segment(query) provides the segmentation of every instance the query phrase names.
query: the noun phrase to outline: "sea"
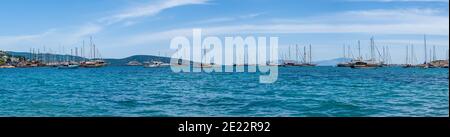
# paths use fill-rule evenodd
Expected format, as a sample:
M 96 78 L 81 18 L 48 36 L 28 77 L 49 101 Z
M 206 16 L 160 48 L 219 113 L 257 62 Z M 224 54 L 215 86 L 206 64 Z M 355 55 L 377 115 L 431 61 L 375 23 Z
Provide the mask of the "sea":
M 440 68 L 426 69 L 393 67 L 370 69 L 359 69 L 328 67 L 280 67 L 278 79 L 275 83 L 267 84 L 260 83 L 259 78 L 262 73 L 175 73 L 169 68 L 152 68 L 121 66 L 111 66 L 102 68 L 59 69 L 55 68 L 28 68 L 0 69 L 0 117 L 186 117 L 316 117 L 449 117 L 449 70 Z

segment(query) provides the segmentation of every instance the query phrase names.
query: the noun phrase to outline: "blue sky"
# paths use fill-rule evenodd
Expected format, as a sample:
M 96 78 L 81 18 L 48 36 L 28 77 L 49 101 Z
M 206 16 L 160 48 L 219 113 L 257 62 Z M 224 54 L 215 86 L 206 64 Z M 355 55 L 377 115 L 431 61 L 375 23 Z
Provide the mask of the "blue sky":
M 277 0 L 78 0 L 74 1 L 46 0 L 33 1 L 25 0 L 2 0 L 0 6 L 0 50 L 27 51 L 31 48 L 50 49 L 54 52 L 61 51 L 62 47 L 67 49 L 81 46 L 83 40 L 88 41 L 89 36 L 92 36 L 103 57 L 119 58 L 137 54 L 154 55 L 160 53 L 169 55 L 173 52 L 169 48 L 170 39 L 176 36 L 190 36 L 193 28 L 202 28 L 205 36 L 211 35 L 220 37 L 231 36 L 279 36 L 281 51 L 286 53 L 289 46 L 297 44 L 301 46 L 312 44 L 313 48 L 314 60 L 332 59 L 343 56 L 342 45 L 352 46 L 356 50 L 357 41 L 361 40 L 362 44 L 363 56 L 367 55 L 370 36 L 374 36 L 378 46 L 389 46 L 391 55 L 394 63 L 402 63 L 405 59 L 405 45 L 416 45 L 416 53 L 419 60 L 423 59 L 423 35 L 428 34 L 429 45 L 436 45 L 438 58 L 445 58 L 449 40 L 449 0 L 285 0 L 281 1 Z

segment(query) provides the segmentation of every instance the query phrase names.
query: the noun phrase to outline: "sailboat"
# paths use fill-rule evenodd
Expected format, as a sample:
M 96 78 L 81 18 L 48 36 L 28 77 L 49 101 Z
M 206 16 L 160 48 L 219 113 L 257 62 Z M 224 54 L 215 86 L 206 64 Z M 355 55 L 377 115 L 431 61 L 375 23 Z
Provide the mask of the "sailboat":
M 403 64 L 403 68 L 410 68 L 415 67 L 411 64 L 410 64 L 409 49 L 408 45 L 407 47 L 406 45 L 406 60 L 404 66 Z
M 203 62 L 206 62 L 206 58 L 204 57 L 206 54 L 208 50 L 206 49 L 202 49 L 203 52 L 201 53 L 202 55 L 202 59 L 200 60 L 203 60 L 198 63 L 197 62 L 193 62 L 193 67 L 196 68 L 212 68 L 214 65 L 214 63 L 210 63 L 208 64 Z M 234 66 L 238 65 L 236 64 L 232 65 Z
M 152 68 L 165 67 L 170 66 L 170 65 L 160 61 L 152 61 L 151 63 L 149 62 L 145 63 L 144 66 L 146 68 Z
M 373 36 L 370 40 L 370 52 L 371 58 L 368 60 L 364 60 L 366 61 L 360 60 L 354 61 L 354 63 L 352 63 L 351 68 L 374 68 L 383 67 L 384 62 L 378 62 L 375 56 L 375 50 L 376 48 L 374 39 Z
M 68 59 L 68 55 L 63 56 L 66 58 L 66 62 L 60 63 L 57 68 L 60 69 L 75 69 L 79 68 L 80 65 L 74 61 L 73 60 L 73 52 L 71 49 L 70 59 Z
M 96 56 L 99 56 L 99 52 L 98 49 L 97 49 L 95 44 L 93 44 L 92 39 L 92 37 L 90 37 L 90 53 L 92 58 L 88 61 L 85 61 L 81 63 L 80 64 L 81 67 L 90 68 L 97 68 L 107 66 L 107 63 L 102 59 Z
M 67 63 L 68 64 L 64 63 L 60 65 L 59 64 L 58 69 L 75 69 L 79 68 L 79 65 L 75 64 Z
M 303 62 L 300 63 L 299 58 L 298 52 L 299 53 L 298 49 L 298 45 L 296 45 L 296 61 L 289 62 L 285 62 L 284 65 L 289 66 L 305 67 L 309 67 L 316 66 L 316 64 L 313 64 L 312 61 L 312 47 L 313 46 L 309 45 L 309 50 L 308 52 L 310 53 L 307 53 L 307 49 L 305 45 L 304 49 Z M 290 57 L 290 46 L 289 48 L 289 59 Z
M 427 69 L 425 68 L 430 68 L 431 66 L 429 61 L 428 63 L 427 55 L 428 57 L 427 52 L 427 42 L 426 35 L 424 35 L 424 54 L 425 52 L 424 56 L 425 54 L 424 59 L 424 63 L 422 64 L 417 65 L 417 67 L 423 68 Z

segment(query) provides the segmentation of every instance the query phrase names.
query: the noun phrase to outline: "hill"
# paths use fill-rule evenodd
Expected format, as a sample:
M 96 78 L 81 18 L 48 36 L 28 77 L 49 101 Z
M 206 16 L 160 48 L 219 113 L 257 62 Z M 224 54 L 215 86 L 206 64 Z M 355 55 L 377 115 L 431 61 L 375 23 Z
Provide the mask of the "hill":
M 160 61 L 165 63 L 169 63 L 170 62 L 170 58 L 166 57 L 162 57 L 149 55 L 135 55 L 133 56 L 132 56 L 120 59 L 114 59 L 108 58 L 110 59 L 103 59 L 111 66 L 122 66 L 127 64 L 128 62 L 133 61 L 137 61 L 141 63 L 149 61 Z M 313 62 L 316 64 L 319 66 L 335 66 L 339 63 L 351 61 L 353 59 L 349 58 L 337 58 L 333 59 L 320 61 Z M 69 58 L 73 57 L 74 58 L 78 60 L 83 60 L 84 58 L 67 55 L 49 54 L 45 55 L 48 56 L 52 56 L 52 58 L 60 59 Z M 28 59 L 30 57 L 30 53 L 26 52 L 12 52 L 8 51 L 7 53 L 13 56 L 20 56 L 24 57 Z
M 128 62 L 133 61 L 137 61 L 142 63 L 148 61 L 161 61 L 165 63 L 169 63 L 170 62 L 170 58 L 165 57 L 161 57 L 148 55 L 135 55 L 126 58 L 120 59 L 103 59 L 109 64 L 107 65 L 115 66 L 119 66 L 126 65 Z M 43 59 L 44 58 L 51 60 L 62 60 L 72 58 L 75 60 L 84 60 L 85 58 L 74 56 L 67 55 L 51 54 L 41 54 L 39 58 Z M 12 56 L 17 56 L 24 57 L 27 59 L 31 58 L 31 57 L 30 53 L 26 52 L 15 52 L 7 51 L 8 54 Z
M 50 53 L 42 54 L 44 53 L 37 55 L 36 54 L 34 58 L 40 58 L 41 60 L 45 59 L 46 60 L 57 60 L 55 61 L 62 60 L 66 60 L 71 59 L 76 61 L 80 60 L 84 60 L 86 59 L 78 56 L 65 55 L 55 54 L 48 54 Z M 27 59 L 33 58 L 31 54 L 28 52 L 15 52 L 7 51 L 8 54 L 14 57 L 23 57 Z
M 153 56 L 149 55 L 135 55 L 126 58 L 120 59 L 105 59 L 105 60 L 109 65 L 114 66 L 122 66 L 127 64 L 128 62 L 133 61 L 137 61 L 141 63 L 149 61 L 160 61 L 165 63 L 169 63 L 170 62 L 170 58 L 166 57 Z

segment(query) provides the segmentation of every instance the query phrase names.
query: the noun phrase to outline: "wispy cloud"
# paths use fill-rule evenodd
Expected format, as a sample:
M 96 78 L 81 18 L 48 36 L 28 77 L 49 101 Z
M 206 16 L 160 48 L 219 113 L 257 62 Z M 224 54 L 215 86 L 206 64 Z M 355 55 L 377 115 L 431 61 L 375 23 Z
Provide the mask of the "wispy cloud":
M 129 19 L 139 18 L 140 17 L 153 16 L 167 9 L 168 9 L 181 6 L 199 4 L 204 4 L 209 1 L 207 0 L 163 0 L 165 1 L 161 1 L 140 7 L 134 7 L 127 10 L 125 10 L 120 13 L 106 17 L 100 19 L 99 21 L 102 23 L 111 24 L 123 21 Z
M 43 43 L 43 41 L 48 41 L 45 43 L 55 43 L 50 39 L 58 39 L 61 43 L 72 44 L 77 42 L 85 37 L 90 35 L 94 35 L 100 32 L 110 26 L 117 23 L 123 23 L 123 26 L 131 26 L 137 23 L 134 19 L 154 16 L 164 11 L 165 10 L 181 6 L 197 4 L 204 4 L 210 0 L 161 0 L 138 7 L 131 7 L 128 9 L 115 14 L 109 16 L 103 17 L 95 21 L 87 22 L 79 26 L 75 26 L 63 28 L 55 29 L 51 29 L 40 34 L 25 35 L 7 36 L 0 36 L 0 45 L 11 45 L 19 43 L 26 43 L 29 45 L 35 45 L 39 43 Z
M 440 16 L 441 11 L 434 9 L 390 9 L 392 10 L 381 9 L 377 10 L 347 11 L 330 15 L 325 15 L 300 19 L 269 19 L 266 21 L 255 24 L 225 25 L 220 25 L 205 27 L 202 28 L 205 34 L 212 35 L 235 35 L 244 33 L 249 34 L 293 34 L 316 33 L 353 33 L 376 34 L 421 34 L 440 35 L 449 36 L 449 16 Z M 137 35 L 130 38 L 133 42 L 132 45 L 139 44 L 150 43 L 158 41 L 167 41 L 176 36 L 190 36 L 192 32 L 191 28 L 180 28 L 159 32 L 155 32 Z M 210 20 L 206 20 L 203 22 L 221 21 L 226 20 L 212 19 Z
M 55 29 L 51 29 L 47 31 L 42 33 L 36 34 L 26 35 L 8 36 L 0 36 L 0 45 L 7 45 L 14 44 L 18 42 L 33 42 L 39 39 L 41 39 L 50 35 L 54 34 L 56 30 Z
M 191 24 L 210 24 L 219 23 L 230 22 L 234 21 L 243 20 L 252 19 L 260 16 L 266 13 L 251 13 L 253 14 L 248 14 L 242 15 L 231 17 L 224 17 L 214 18 L 198 21 L 197 21 Z

